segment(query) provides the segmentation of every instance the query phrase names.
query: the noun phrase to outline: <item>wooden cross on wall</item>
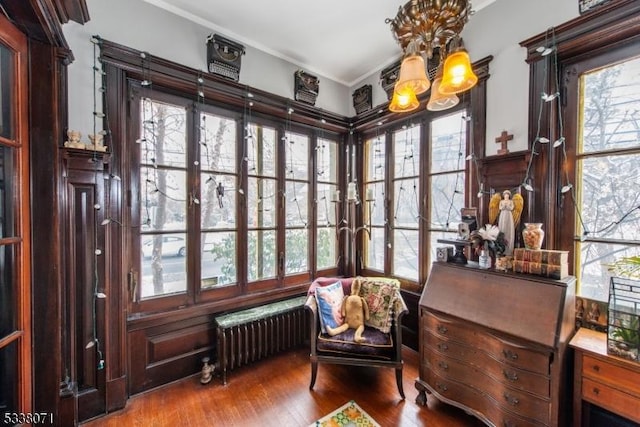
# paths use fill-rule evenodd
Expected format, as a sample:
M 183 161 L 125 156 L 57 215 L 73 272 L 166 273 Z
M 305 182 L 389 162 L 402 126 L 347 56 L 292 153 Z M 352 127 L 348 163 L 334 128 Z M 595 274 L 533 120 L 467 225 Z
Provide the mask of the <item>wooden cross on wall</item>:
M 498 149 L 497 154 L 499 155 L 503 155 L 509 153 L 507 146 L 508 141 L 513 140 L 513 134 L 508 134 L 508 132 L 506 131 L 502 131 L 501 135 L 495 139 L 495 143 L 500 143 L 501 145 L 500 149 Z

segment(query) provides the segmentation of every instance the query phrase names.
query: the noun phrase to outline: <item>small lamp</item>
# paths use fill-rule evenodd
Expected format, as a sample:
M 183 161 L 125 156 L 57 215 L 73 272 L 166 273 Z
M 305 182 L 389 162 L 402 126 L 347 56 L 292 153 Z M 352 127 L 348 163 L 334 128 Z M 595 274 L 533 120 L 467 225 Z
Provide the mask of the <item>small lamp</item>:
M 398 80 L 396 84 L 398 90 L 402 91 L 407 87 L 411 88 L 415 95 L 418 95 L 427 91 L 430 87 L 430 83 L 426 74 L 425 62 L 422 56 L 417 52 L 414 41 L 411 41 L 407 48 L 407 54 L 403 60 L 400 69 Z
M 477 83 L 478 78 L 473 71 L 468 53 L 461 43 L 459 47 L 446 57 L 444 64 L 443 77 L 438 90 L 443 94 L 448 95 L 460 93 L 472 88 Z
M 392 99 L 388 107 L 391 112 L 409 112 L 414 110 L 419 107 L 419 102 L 415 93 L 410 86 L 406 86 L 406 87 L 402 89 L 399 87 L 399 83 L 396 83 L 394 88 L 393 95 Z
M 440 87 L 442 79 L 442 67 L 440 66 L 437 73 L 436 77 L 431 87 L 431 91 L 430 98 L 427 104 L 427 110 L 432 111 L 442 111 L 453 107 L 457 105 L 460 101 L 457 95 L 454 94 L 448 95 L 443 94 L 440 90 Z

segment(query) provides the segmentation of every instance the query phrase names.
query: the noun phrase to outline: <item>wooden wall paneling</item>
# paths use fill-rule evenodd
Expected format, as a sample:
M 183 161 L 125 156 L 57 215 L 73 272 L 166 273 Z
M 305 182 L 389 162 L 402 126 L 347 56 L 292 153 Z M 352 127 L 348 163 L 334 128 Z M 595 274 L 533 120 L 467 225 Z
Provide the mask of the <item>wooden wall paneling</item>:
M 77 421 L 83 421 L 106 412 L 106 373 L 103 364 L 111 362 L 106 359 L 106 325 L 110 323 L 105 314 L 106 298 L 93 298 L 97 292 L 106 293 L 105 265 L 112 256 L 105 249 L 105 227 L 100 225 L 108 210 L 105 195 L 108 190 L 108 180 L 105 180 L 107 155 L 83 150 L 63 149 L 66 196 L 66 213 L 64 219 L 66 226 L 64 243 L 66 276 L 65 283 L 69 300 L 66 304 L 71 361 L 71 377 L 76 389 L 77 407 Z M 99 256 L 94 255 L 97 249 L 103 251 Z
M 202 367 L 202 358 L 206 356 L 213 357 L 215 353 L 216 331 L 212 316 L 207 315 L 182 320 L 177 322 L 167 322 L 167 318 L 157 320 L 154 325 L 146 325 L 139 329 L 134 326 L 128 334 L 129 344 L 130 369 L 129 374 L 129 390 L 132 395 L 172 381 L 197 373 Z
M 31 211 L 32 236 L 37 243 L 32 245 L 32 272 L 33 352 L 33 411 L 38 412 L 49 412 L 63 424 L 74 419 L 74 404 L 69 407 L 62 404 L 70 384 L 64 380 L 68 374 L 67 370 L 68 354 L 64 349 L 63 319 L 60 307 L 63 290 L 60 236 L 61 231 L 59 189 L 60 166 L 58 148 L 62 132 L 62 122 L 66 117 L 66 100 L 62 91 L 65 86 L 65 64 L 68 60 L 65 51 L 35 40 L 30 40 L 30 78 L 29 83 L 30 127 Z
M 105 245 L 106 251 L 114 262 L 109 262 L 105 271 L 105 281 L 107 297 L 106 316 L 109 320 L 106 331 L 106 411 L 111 412 L 124 407 L 128 396 L 127 381 L 126 314 L 128 307 L 129 296 L 127 286 L 127 278 L 128 266 L 126 262 L 119 262 L 115 260 L 127 260 L 127 237 L 130 233 L 130 224 L 123 220 L 123 211 L 128 208 L 128 201 L 122 187 L 123 174 L 126 169 L 122 163 L 125 158 L 122 141 L 126 138 L 121 129 L 126 122 L 126 109 L 105 96 L 103 111 L 108 113 L 102 126 L 108 131 L 104 141 L 110 153 L 109 172 L 109 188 L 106 194 L 107 200 L 105 210 L 113 221 L 106 226 Z M 105 84 L 109 91 L 126 92 L 126 81 L 123 74 L 112 70 L 106 74 Z
M 521 184 L 526 173 L 529 157 L 529 152 L 518 152 L 502 155 L 486 157 L 479 162 L 479 168 L 480 180 L 484 185 L 485 194 L 477 200 L 479 204 L 478 215 L 478 224 L 481 226 L 489 222 L 488 209 L 491 194 L 485 193 L 493 190 L 499 193 L 506 189 L 510 189 L 517 188 Z M 521 192 L 524 199 L 524 210 L 521 219 L 521 224 L 528 221 L 534 217 L 535 200 L 530 199 L 532 194 L 521 188 Z M 516 236 L 515 247 L 519 246 L 521 242 L 520 230 L 522 226 L 522 224 L 516 232 Z

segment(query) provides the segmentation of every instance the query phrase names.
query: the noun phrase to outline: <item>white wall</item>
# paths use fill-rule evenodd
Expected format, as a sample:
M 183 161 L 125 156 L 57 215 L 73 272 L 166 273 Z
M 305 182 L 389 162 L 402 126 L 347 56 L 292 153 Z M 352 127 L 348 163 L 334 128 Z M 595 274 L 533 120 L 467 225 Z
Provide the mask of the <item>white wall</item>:
M 504 130 L 514 135 L 513 141 L 509 142 L 509 150 L 513 152 L 527 149 L 528 115 L 529 65 L 525 62 L 526 50 L 519 45 L 520 42 L 574 18 L 579 15 L 577 0 L 499 0 L 470 17 L 462 35 L 472 61 L 480 60 L 492 54 L 493 58 L 489 65 L 490 77 L 487 84 L 487 112 L 486 155 L 495 155 L 499 146 L 493 141 Z M 386 102 L 386 95 L 379 82 L 379 76 L 381 68 L 351 87 L 350 92 L 365 84 L 373 84 L 373 106 Z M 350 115 L 356 114 L 352 109 Z
M 69 87 L 69 129 L 81 130 L 83 142 L 87 140 L 86 135 L 93 132 L 93 74 L 94 46 L 90 41 L 91 35 L 98 35 L 104 39 L 206 72 L 206 38 L 213 31 L 140 0 L 87 0 L 90 18 L 88 23 L 81 25 L 71 21 L 63 26 L 64 34 L 75 57 L 74 62 L 68 67 Z M 294 72 L 300 67 L 245 45 L 246 54 L 242 58 L 240 83 L 288 98 L 294 99 Z M 321 109 L 350 117 L 351 93 L 347 87 L 322 76 L 318 76 L 320 80 L 320 90 L 315 106 Z
M 496 154 L 499 145 L 494 143 L 496 137 L 504 130 L 514 135 L 514 140 L 508 144 L 511 152 L 527 149 L 527 134 L 529 69 L 525 61 L 526 51 L 519 46 L 520 42 L 578 16 L 578 2 L 574 0 L 498 0 L 471 17 L 463 32 L 465 44 L 473 61 L 492 55 L 494 59 L 489 65 L 490 76 L 487 86 L 487 155 Z M 81 130 L 84 135 L 93 132 L 93 46 L 88 39 L 95 33 L 105 39 L 201 70 L 206 70 L 206 38 L 212 31 L 140 0 L 87 0 L 91 20 L 83 26 L 72 22 L 64 25 L 63 30 L 76 59 L 69 67 L 69 128 Z M 293 100 L 293 75 L 297 66 L 246 45 L 247 54 L 242 58 L 240 82 Z M 379 72 L 390 64 L 381 64 L 380 68 L 349 88 L 320 75 L 320 91 L 316 104 L 318 108 L 347 116 L 354 116 L 351 93 L 364 84 L 373 85 L 373 105 L 377 106 L 386 102 L 386 95 L 379 82 Z

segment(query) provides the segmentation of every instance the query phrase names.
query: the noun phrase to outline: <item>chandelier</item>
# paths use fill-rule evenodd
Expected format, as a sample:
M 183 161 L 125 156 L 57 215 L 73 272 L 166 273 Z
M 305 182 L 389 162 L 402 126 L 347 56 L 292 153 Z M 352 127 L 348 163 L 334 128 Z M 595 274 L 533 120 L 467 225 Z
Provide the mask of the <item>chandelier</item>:
M 427 108 L 432 111 L 440 111 L 457 105 L 459 101 L 457 94 L 468 90 L 477 83 L 477 77 L 473 72 L 468 54 L 464 48 L 460 35 L 471 13 L 471 5 L 469 0 L 411 0 L 400 7 L 395 18 L 386 20 L 404 53 L 399 75 L 394 87 L 394 93 L 388 108 L 394 112 L 406 112 L 415 110 L 420 106 L 416 96 L 432 88 Z M 429 80 L 426 73 L 425 56 L 428 63 L 437 48 L 439 59 L 433 84 Z

